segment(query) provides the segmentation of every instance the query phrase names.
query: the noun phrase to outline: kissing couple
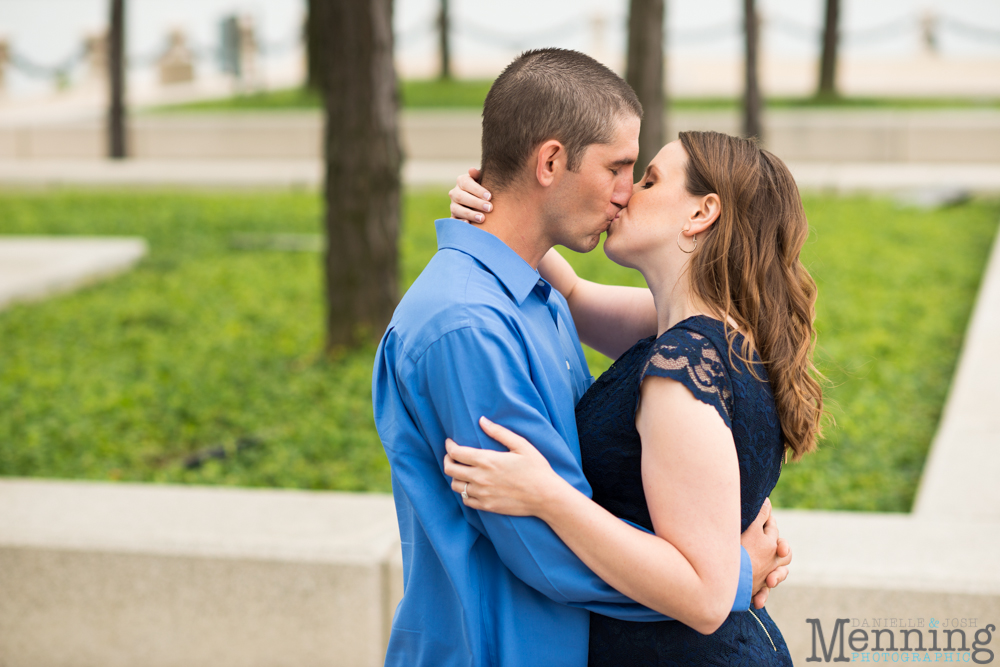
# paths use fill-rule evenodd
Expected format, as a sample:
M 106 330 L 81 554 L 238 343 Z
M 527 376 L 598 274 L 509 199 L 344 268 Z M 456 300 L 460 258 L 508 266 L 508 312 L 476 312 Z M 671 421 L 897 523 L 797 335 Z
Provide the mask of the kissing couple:
M 770 589 L 786 578 L 791 549 L 778 533 L 768 500 L 788 453 L 796 460 L 816 447 L 823 398 L 812 363 L 815 284 L 798 258 L 809 230 L 797 187 L 785 164 L 752 141 L 711 132 L 685 132 L 661 150 L 633 185 L 642 110 L 633 90 L 613 72 L 585 54 L 547 48 L 522 54 L 494 81 L 483 108 L 482 171 L 471 170 L 451 193 L 453 218 L 436 221 L 438 251 L 402 299 L 379 345 L 372 376 L 375 421 L 390 464 L 403 553 L 404 594 L 393 619 L 386 666 L 791 665 L 784 638 L 763 607 Z M 597 284 L 580 278 L 553 246 L 586 253 L 596 248 L 604 232 L 607 257 L 642 273 L 649 289 Z M 617 361 L 597 381 L 591 376 L 580 341 Z

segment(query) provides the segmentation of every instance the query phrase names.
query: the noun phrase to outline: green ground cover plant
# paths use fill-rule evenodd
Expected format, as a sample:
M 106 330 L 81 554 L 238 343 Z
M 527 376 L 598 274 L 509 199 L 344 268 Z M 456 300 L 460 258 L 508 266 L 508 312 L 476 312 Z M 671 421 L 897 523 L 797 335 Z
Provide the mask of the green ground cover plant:
M 492 80 L 402 80 L 399 89 L 401 106 L 405 108 L 443 108 L 480 109 L 492 84 Z M 321 98 L 315 91 L 299 87 L 238 95 L 233 97 L 160 107 L 155 110 L 159 112 L 220 111 L 226 112 L 239 111 L 270 111 L 319 109 L 322 105 Z
M 898 109 L 905 110 L 959 108 L 1000 108 L 1000 98 L 947 97 L 838 97 L 826 98 L 804 97 L 775 97 L 765 100 L 766 107 L 776 109 L 819 109 Z M 427 80 L 401 80 L 400 85 L 401 106 L 410 109 L 447 108 L 480 110 L 493 81 L 459 79 L 443 80 L 431 79 Z M 247 111 L 269 111 L 318 109 L 321 105 L 320 97 L 314 92 L 301 88 L 292 88 L 247 94 L 215 100 L 210 100 L 158 108 L 159 112 Z M 669 107 L 676 110 L 736 110 L 740 108 L 740 99 L 733 97 L 710 97 L 688 98 L 681 97 L 668 99 Z
M 0 192 L 0 234 L 144 235 L 151 254 L 132 272 L 72 294 L 0 311 L 0 475 L 377 491 L 389 491 L 389 470 L 371 418 L 370 375 L 374 346 L 329 357 L 320 353 L 322 312 L 320 262 L 316 252 L 290 252 L 286 236 L 271 249 L 266 234 L 316 234 L 322 205 L 316 193 L 232 193 L 75 191 L 13 192 Z M 818 363 L 830 382 L 827 398 L 837 426 L 829 426 L 821 452 L 786 468 L 772 499 L 784 506 L 890 511 L 908 511 L 943 403 L 1000 212 L 1000 202 L 981 200 L 934 211 L 902 208 L 888 200 L 806 197 L 812 233 L 803 258 L 820 285 Z M 447 199 L 440 191 L 407 193 L 401 250 L 404 287 L 409 285 L 436 249 L 432 220 L 447 213 Z M 581 274 L 596 280 L 642 285 L 641 275 L 611 264 L 599 250 L 585 256 L 566 253 Z M 611 361 L 588 349 L 588 358 L 595 376 L 608 367 Z

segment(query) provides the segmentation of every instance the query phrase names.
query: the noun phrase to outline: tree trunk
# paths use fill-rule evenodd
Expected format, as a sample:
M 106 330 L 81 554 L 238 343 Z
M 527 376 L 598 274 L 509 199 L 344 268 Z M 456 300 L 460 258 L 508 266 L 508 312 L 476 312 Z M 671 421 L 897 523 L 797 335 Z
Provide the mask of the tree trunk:
M 304 31 L 306 58 L 306 87 L 317 92 L 323 92 L 324 78 L 320 62 L 323 53 L 322 32 L 317 25 L 317 19 L 318 6 L 328 0 L 307 0 L 307 10 Z
M 755 0 L 744 0 L 745 48 L 745 88 L 744 97 L 743 132 L 745 137 L 751 137 L 762 138 L 761 111 L 761 97 L 759 85 L 758 71 L 759 31 L 760 23 L 755 6 Z
M 449 0 L 440 0 L 440 6 L 438 20 L 440 65 L 440 72 L 439 77 L 442 79 L 450 79 L 452 75 L 451 67 L 450 46 L 450 41 L 449 37 L 450 25 Z
M 635 91 L 644 111 L 639 140 L 640 149 L 635 177 L 639 178 L 642 172 L 665 143 L 664 100 L 664 32 L 665 0 L 630 0 L 629 28 L 627 56 L 626 79 Z
M 397 84 L 393 61 L 392 0 L 314 0 L 310 6 L 321 46 L 317 62 L 326 106 L 325 150 L 326 172 L 325 180 L 327 249 L 326 257 L 327 349 L 356 344 L 382 334 L 398 301 L 398 239 L 400 208 L 400 150 L 397 127 Z
M 111 0 L 110 24 L 108 34 L 109 92 L 108 131 L 108 154 L 110 158 L 118 159 L 125 158 L 127 154 L 124 98 L 125 78 L 124 0 Z
M 836 80 L 836 73 L 838 53 L 839 29 L 839 0 L 826 0 L 826 11 L 823 35 L 822 50 L 817 97 L 824 98 L 837 97 Z

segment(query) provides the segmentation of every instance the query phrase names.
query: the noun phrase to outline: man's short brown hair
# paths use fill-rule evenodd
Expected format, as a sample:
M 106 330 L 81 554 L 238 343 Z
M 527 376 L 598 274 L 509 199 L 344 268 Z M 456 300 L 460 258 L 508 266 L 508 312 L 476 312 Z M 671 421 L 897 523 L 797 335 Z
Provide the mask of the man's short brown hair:
M 483 182 L 495 190 L 502 190 L 516 179 L 530 153 L 545 140 L 556 139 L 567 149 L 567 168 L 574 172 L 579 168 L 585 149 L 592 144 L 605 144 L 612 141 L 617 121 L 626 116 L 642 117 L 642 108 L 632 88 L 613 71 L 587 55 L 571 50 L 548 48 L 524 52 L 509 65 L 494 82 L 485 100 L 483 112 L 482 153 Z

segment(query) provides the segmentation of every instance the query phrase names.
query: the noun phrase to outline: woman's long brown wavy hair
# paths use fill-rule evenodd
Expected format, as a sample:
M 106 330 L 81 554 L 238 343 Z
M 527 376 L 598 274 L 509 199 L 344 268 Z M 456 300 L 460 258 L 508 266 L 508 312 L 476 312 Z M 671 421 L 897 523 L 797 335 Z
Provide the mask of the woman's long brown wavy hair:
M 794 461 L 816 448 L 823 408 L 822 390 L 812 358 L 815 341 L 814 320 L 817 291 L 815 282 L 800 261 L 800 252 L 808 236 L 808 224 L 796 184 L 785 163 L 753 141 L 714 132 L 681 132 L 679 137 L 688 155 L 686 190 L 695 197 L 716 193 L 721 201 L 720 217 L 699 240 L 688 270 L 693 291 L 726 321 L 733 319 L 744 337 L 740 355 L 747 362 L 755 350 L 763 363 L 776 403 L 786 447 L 792 449 Z M 738 333 L 726 327 L 731 344 Z M 755 375 L 754 364 L 747 364 Z

